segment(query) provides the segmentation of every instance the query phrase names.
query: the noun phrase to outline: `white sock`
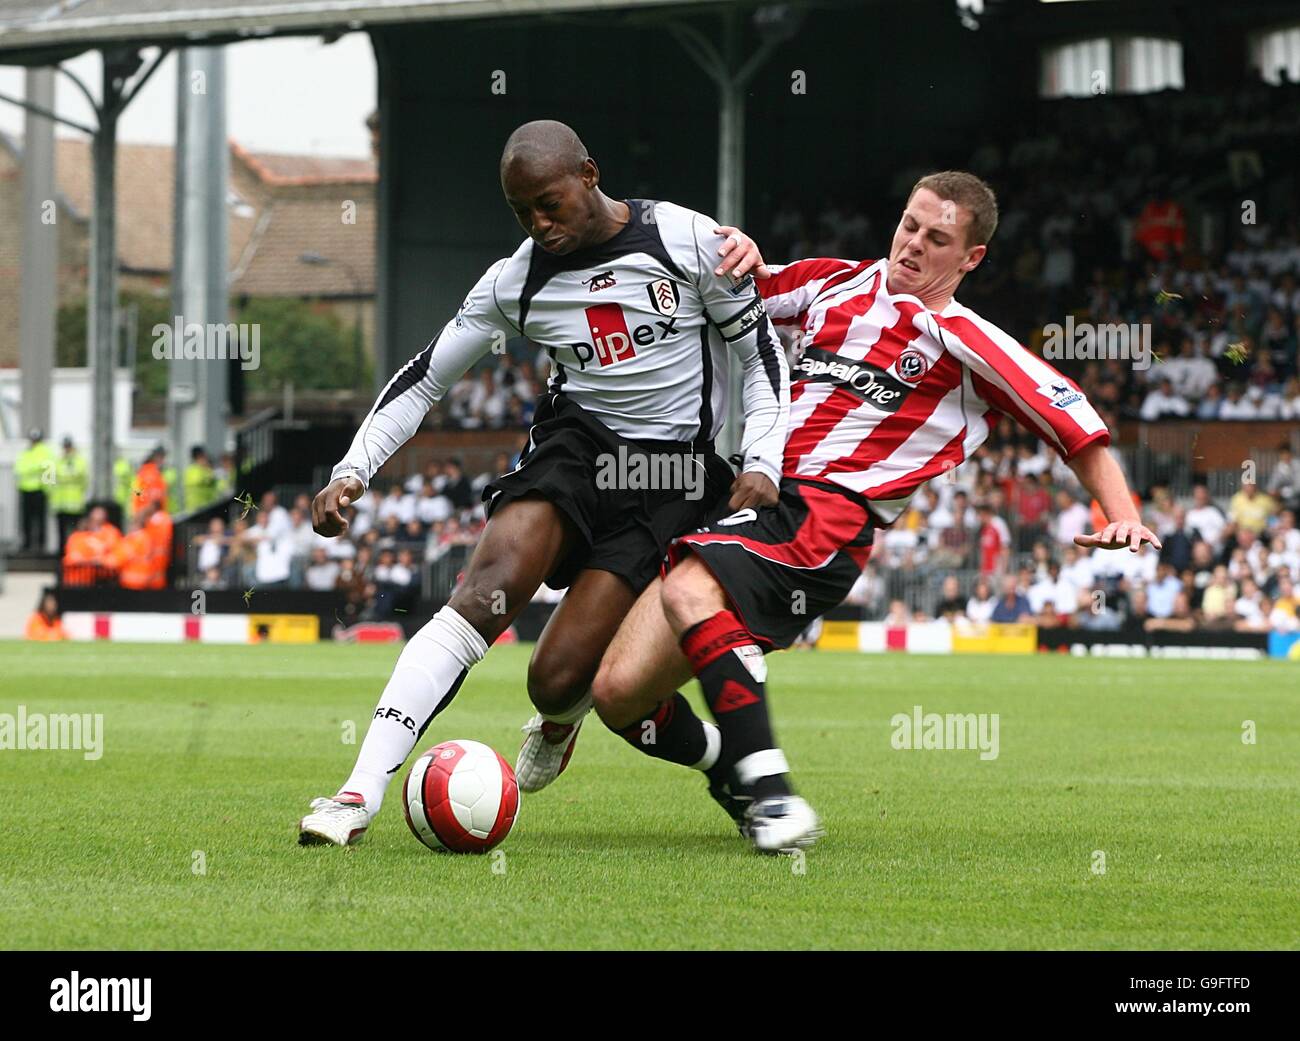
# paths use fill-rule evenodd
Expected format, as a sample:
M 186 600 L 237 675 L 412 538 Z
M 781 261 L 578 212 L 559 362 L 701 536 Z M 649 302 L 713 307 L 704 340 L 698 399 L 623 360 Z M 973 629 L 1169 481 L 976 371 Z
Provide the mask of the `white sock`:
M 706 738 L 706 749 L 702 758 L 691 767 L 700 771 L 707 771 L 715 765 L 720 755 L 722 745 L 721 730 L 713 723 L 701 720 Z
M 743 786 L 748 786 L 763 777 L 790 773 L 787 761 L 782 750 L 773 748 L 752 753 L 737 761 L 733 768 L 738 782 Z
M 406 645 L 381 696 L 352 773 L 340 790 L 361 794 L 372 817 L 380 809 L 388 784 L 398 773 L 431 720 L 454 697 L 470 668 L 483 658 L 488 648 L 480 634 L 453 609 L 445 605 Z
M 591 693 L 589 689 L 574 706 L 559 713 L 554 714 L 540 713 L 543 719 L 555 723 L 566 724 L 578 722 L 592 709 L 593 701 Z

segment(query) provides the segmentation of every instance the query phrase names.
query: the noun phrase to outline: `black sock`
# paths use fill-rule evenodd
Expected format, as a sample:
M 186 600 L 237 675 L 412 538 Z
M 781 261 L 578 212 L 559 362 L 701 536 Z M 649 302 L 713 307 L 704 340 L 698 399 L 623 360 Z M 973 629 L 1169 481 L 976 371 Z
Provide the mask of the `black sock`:
M 732 791 L 759 798 L 792 793 L 784 756 L 776 744 L 765 698 L 765 665 L 760 648 L 732 612 L 723 611 L 683 633 L 681 644 L 698 678 L 722 735 L 722 748 L 717 765 L 718 772 L 732 779 Z M 745 662 L 756 663 L 753 673 Z
M 696 769 L 709 753 L 709 737 L 704 722 L 695 714 L 687 700 L 680 692 L 676 692 L 643 718 L 625 728 L 613 731 L 645 755 Z M 716 750 L 712 760 L 703 771 L 713 779 L 712 771 L 716 769 L 718 757 Z

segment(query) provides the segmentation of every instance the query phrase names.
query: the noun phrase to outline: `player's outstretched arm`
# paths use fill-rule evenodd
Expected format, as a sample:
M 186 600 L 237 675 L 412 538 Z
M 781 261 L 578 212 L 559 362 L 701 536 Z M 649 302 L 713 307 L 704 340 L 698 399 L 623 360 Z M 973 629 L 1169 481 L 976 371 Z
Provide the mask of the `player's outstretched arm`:
M 1136 553 L 1144 541 L 1159 550 L 1162 544 L 1153 532 L 1143 525 L 1123 473 L 1104 445 L 1094 442 L 1080 451 L 1068 464 L 1086 489 L 1100 505 L 1108 521 L 1107 525 L 1101 532 L 1075 536 L 1074 542 L 1082 547 L 1112 550 L 1127 548 Z
M 975 392 L 985 401 L 1060 452 L 1088 492 L 1099 502 L 1109 523 L 1101 532 L 1076 538 L 1075 543 L 1088 548 L 1120 549 L 1126 546 L 1135 553 L 1144 541 L 1160 549 L 1158 537 L 1143 525 L 1121 470 L 1108 452 L 1109 433 L 1103 420 L 1074 383 L 998 328 L 963 308 L 956 317 L 935 318 L 937 331 L 947 351 L 970 370 Z

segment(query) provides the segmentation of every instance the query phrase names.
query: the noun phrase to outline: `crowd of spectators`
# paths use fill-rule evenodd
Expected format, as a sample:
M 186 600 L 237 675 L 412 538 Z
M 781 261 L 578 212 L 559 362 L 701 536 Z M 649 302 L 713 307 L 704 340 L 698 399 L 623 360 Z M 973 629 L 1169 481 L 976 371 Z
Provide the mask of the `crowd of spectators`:
M 1043 626 L 1100 629 L 1188 630 L 1210 628 L 1252 632 L 1299 632 L 1300 532 L 1295 522 L 1300 505 L 1300 465 L 1285 445 L 1263 486 L 1247 481 L 1228 499 L 1217 502 L 1203 483 L 1182 499 L 1160 485 L 1140 507 L 1144 521 L 1163 541 L 1160 551 L 1145 546 L 1138 552 L 1081 549 L 1073 538 L 1100 529 L 1105 519 L 1084 498 L 1071 473 L 1052 457 L 1023 443 L 982 449 L 971 461 L 921 491 L 899 522 L 879 536 L 870 562 L 849 599 L 873 617 L 905 622 L 945 618 L 956 623 L 1033 622 Z
M 901 201 L 920 175 L 948 166 L 967 168 L 990 180 L 1000 194 L 1000 222 L 986 259 L 957 296 L 1042 354 L 1052 326 L 1122 327 L 1131 335 L 1124 357 L 1055 356 L 1050 360 L 1079 383 L 1113 429 L 1120 419 L 1300 420 L 1300 217 L 1292 189 L 1297 164 L 1283 144 L 1300 130 L 1300 89 L 1252 84 L 1232 93 L 1123 95 L 1043 102 L 1036 116 L 988 133 L 973 149 L 893 172 L 891 183 L 868 185 L 865 195 L 778 203 L 757 236 L 767 258 L 779 263 L 815 254 L 856 258 L 887 255 Z M 1095 628 L 1297 630 L 1295 587 L 1300 581 L 1300 535 L 1295 524 L 1300 476 L 1289 446 L 1262 479 L 1216 501 L 1204 484 L 1177 494 L 1165 487 L 1148 488 L 1142 516 L 1165 542 L 1161 552 L 1082 551 L 1072 540 L 1105 522 L 1066 466 L 1032 439 L 994 437 L 970 462 L 921 491 L 899 522 L 878 537 L 871 561 L 850 598 L 873 618 L 1019 621 Z
M 431 461 L 423 470 L 400 482 L 376 482 L 363 497 L 343 511 L 349 528 L 340 538 L 326 538 L 313 532 L 310 496 L 301 493 L 287 508 L 271 490 L 249 509 L 238 510 L 231 520 L 212 519 L 207 532 L 192 539 L 193 567 L 200 589 L 298 589 L 346 592 L 346 621 L 390 620 L 397 614 L 415 609 L 422 591 L 422 567 L 459 546 L 473 546 L 486 521 L 479 493 L 488 480 L 509 468 L 513 460 L 502 452 L 490 470 L 469 478 L 458 458 Z
M 439 407 L 446 425 L 469 430 L 516 428 L 526 427 L 531 422 L 534 405 L 541 388 L 537 375 L 539 365 L 543 373 L 549 371 L 550 359 L 542 352 L 536 361 L 517 361 L 508 351 L 492 355 L 453 386 Z
M 990 133 L 969 152 L 895 172 L 865 200 L 848 194 L 813 204 L 782 200 L 756 237 L 772 262 L 816 255 L 870 257 L 887 253 L 900 201 L 918 176 L 944 166 L 963 166 L 989 179 L 999 191 L 1002 217 L 987 259 L 959 291 L 960 298 L 1039 352 L 1052 322 L 1132 327 L 1153 356 L 1145 367 L 1128 358 L 1052 360 L 1083 387 L 1113 429 L 1120 419 L 1300 419 L 1300 214 L 1286 187 L 1292 170 L 1260 159 L 1300 130 L 1296 89 L 1252 86 L 1230 95 L 1133 95 L 1045 102 L 1036 119 Z M 1073 540 L 1105 523 L 1067 466 L 1038 442 L 1004 425 L 972 459 L 922 490 L 898 522 L 878 535 L 872 558 L 849 599 L 869 616 L 902 622 L 945 618 L 959 624 L 1024 621 L 1091 628 L 1298 630 L 1300 469 L 1287 446 L 1260 480 L 1216 500 L 1207 486 L 1143 489 L 1142 515 L 1164 544 L 1135 553 L 1081 550 Z M 489 473 L 469 479 L 455 460 L 444 460 L 404 482 L 377 485 L 349 511 L 350 531 L 338 540 L 313 535 L 306 495 L 286 509 L 269 496 L 253 516 L 214 526 L 198 543 L 198 566 L 204 586 L 346 588 L 355 618 L 387 618 L 414 598 L 422 566 L 450 549 L 474 544 L 484 521 L 478 494 Z M 442 422 L 467 429 L 523 428 L 550 365 L 544 352 L 531 361 L 506 353 L 493 356 L 459 382 L 440 406 Z
M 987 258 L 962 287 L 958 297 L 1040 352 L 1049 328 L 1072 321 L 1133 330 L 1126 357 L 1098 360 L 1053 359 L 1098 403 L 1121 418 L 1300 419 L 1300 377 L 1296 363 L 1300 326 L 1300 217 L 1292 189 L 1296 163 L 1283 144 L 1300 131 L 1300 90 L 1254 84 L 1231 94 L 1123 95 L 1044 102 L 1034 122 L 1010 124 L 1002 135 L 990 132 L 971 152 L 902 171 L 868 198 L 843 198 L 803 204 L 781 201 L 757 236 L 769 259 L 782 262 L 813 255 L 872 257 L 886 255 L 897 219 L 897 207 L 919 175 L 946 165 L 962 166 L 987 178 L 999 192 L 1001 215 Z M 1133 364 L 1133 352 L 1148 350 L 1153 358 L 1145 367 Z

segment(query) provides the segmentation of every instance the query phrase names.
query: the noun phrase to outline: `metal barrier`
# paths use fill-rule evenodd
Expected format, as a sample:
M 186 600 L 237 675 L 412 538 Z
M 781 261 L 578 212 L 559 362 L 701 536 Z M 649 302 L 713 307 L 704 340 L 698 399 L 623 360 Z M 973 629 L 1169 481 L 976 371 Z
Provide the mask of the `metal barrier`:
M 422 599 L 430 604 L 442 605 L 446 603 L 455 587 L 458 579 L 468 562 L 473 546 L 457 544 L 445 547 L 444 551 L 425 561 L 421 569 L 422 574 L 421 591 Z
M 58 574 L 58 584 L 60 588 L 71 587 L 118 586 L 118 574 L 115 569 L 103 565 L 86 563 L 88 564 L 61 564 Z

